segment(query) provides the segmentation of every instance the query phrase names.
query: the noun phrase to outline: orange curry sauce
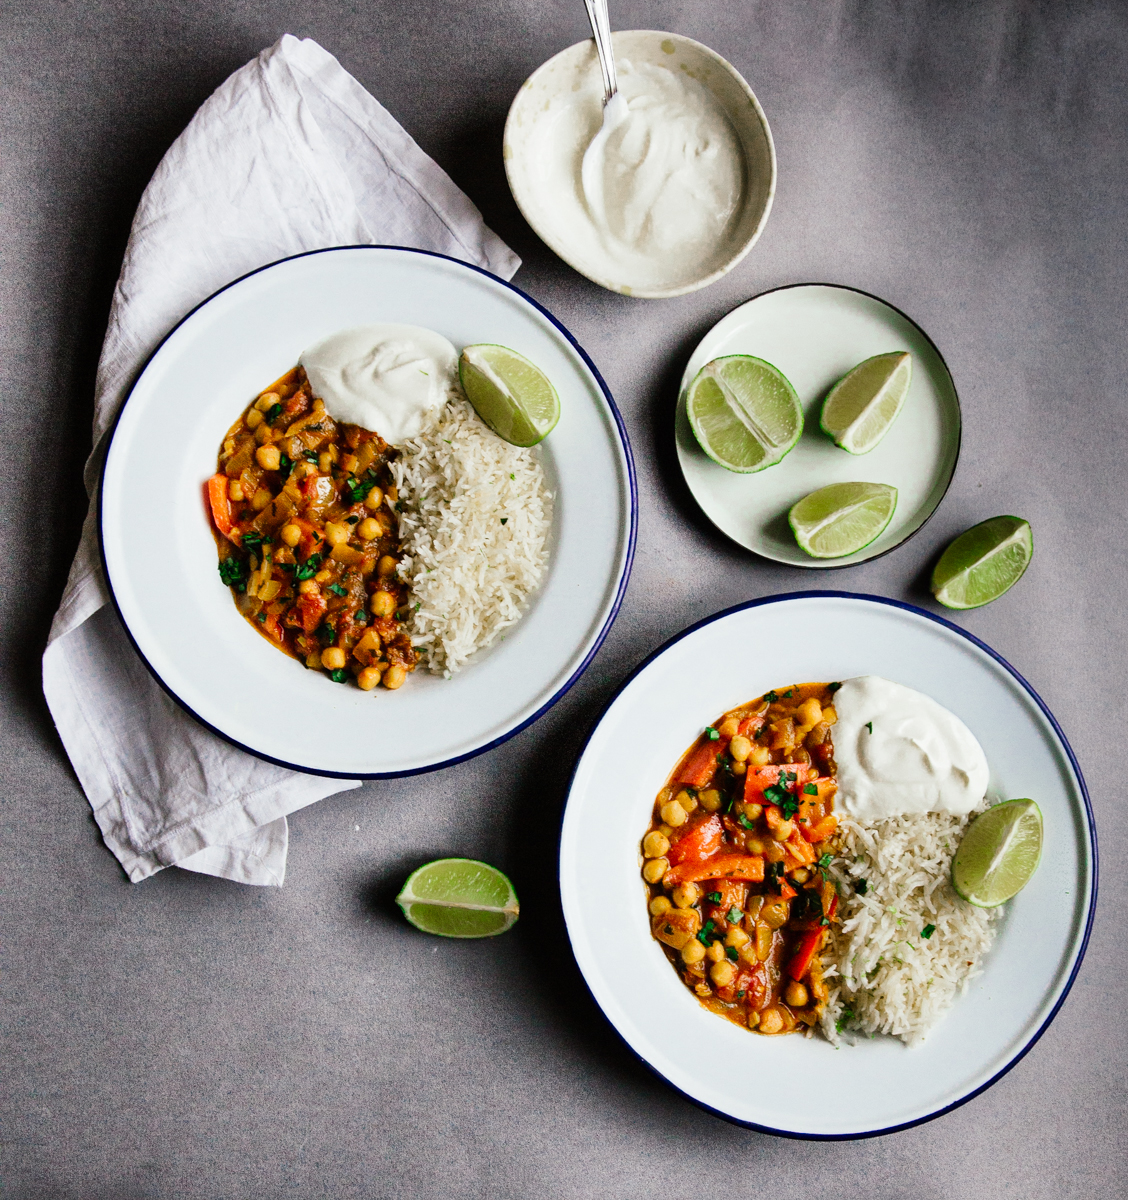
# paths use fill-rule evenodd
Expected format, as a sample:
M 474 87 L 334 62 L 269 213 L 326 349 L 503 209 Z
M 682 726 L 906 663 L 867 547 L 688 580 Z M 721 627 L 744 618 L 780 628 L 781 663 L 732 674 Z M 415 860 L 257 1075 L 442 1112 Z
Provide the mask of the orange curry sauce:
M 824 871 L 838 847 L 833 807 L 836 788 L 831 728 L 837 719 L 832 700 L 838 684 L 806 683 L 768 693 L 723 715 L 683 756 L 656 799 L 652 820 L 641 846 L 652 932 L 681 978 L 707 1008 L 759 1033 L 781 1034 L 816 1025 L 827 998 L 820 956 L 839 904 L 836 889 Z

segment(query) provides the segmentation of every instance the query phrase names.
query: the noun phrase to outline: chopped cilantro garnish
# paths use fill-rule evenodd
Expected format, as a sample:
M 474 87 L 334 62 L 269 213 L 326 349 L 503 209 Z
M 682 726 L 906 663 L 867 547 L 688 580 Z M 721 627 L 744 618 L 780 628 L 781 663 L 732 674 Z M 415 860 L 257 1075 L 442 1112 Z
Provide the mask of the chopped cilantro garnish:
M 793 689 L 788 689 L 784 694 L 784 698 L 792 698 L 794 694 Z
M 710 741 L 714 741 L 719 740 L 720 735 L 717 729 L 711 726 L 707 726 L 705 729 L 705 733 Z
M 419 611 L 421 606 L 421 602 L 417 602 L 414 606 L 414 611 L 418 612 Z
M 841 1033 L 850 1020 L 852 1020 L 855 1014 L 849 1007 L 843 1009 L 841 1017 L 836 1022 L 836 1032 Z
M 515 473 L 510 473 L 510 478 L 511 480 L 515 480 Z
M 735 906 L 732 906 L 726 915 L 726 920 L 731 924 L 738 924 L 743 917 L 743 912 Z
M 734 962 L 738 961 L 738 955 L 737 950 L 733 947 L 726 947 L 726 954 L 729 959 Z
M 351 525 L 354 525 L 358 523 L 360 519 L 359 515 L 352 515 L 347 517 L 345 521 Z
M 928 924 L 921 930 L 921 937 L 927 940 L 931 938 L 933 934 L 936 930 L 936 926 L 933 924 Z
M 789 792 L 785 786 L 778 782 L 765 788 L 763 794 L 765 799 L 770 803 L 780 805 L 788 802 L 791 797 Z
M 707 894 L 706 898 L 709 902 L 717 904 L 721 903 L 722 897 L 720 891 L 715 891 Z
M 265 417 L 266 422 L 271 424 L 283 413 L 283 405 L 280 403 L 276 403 L 267 410 Z
M 745 998 L 746 993 L 745 989 L 741 989 L 736 994 L 738 1000 Z
M 265 623 L 266 617 L 266 612 L 260 612 L 256 618 L 259 623 Z
M 747 817 L 742 815 L 738 817 L 738 823 L 744 828 L 748 830 L 753 830 L 755 827 L 754 822 L 750 821 Z
M 698 940 L 707 947 L 710 945 L 710 941 L 703 930 L 696 935 Z M 672 932 L 672 930 L 667 926 L 667 932 Z
M 319 453 L 314 450 L 307 450 L 303 452 L 303 456 L 308 462 L 317 463 L 319 460 Z M 311 426 L 310 429 L 315 428 Z
M 293 468 L 293 463 L 287 454 L 283 453 L 280 456 L 279 473 L 284 479 L 288 477 Z
M 763 699 L 767 701 L 769 704 L 777 702 L 779 698 L 778 694 L 773 690 L 764 694 Z
M 264 540 L 262 534 L 254 529 L 243 534 L 241 540 L 243 548 L 249 551 L 257 552 L 261 546 Z
M 843 686 L 841 682 L 832 682 L 828 684 L 827 692 L 831 695 L 835 693 Z
M 868 890 L 868 881 L 862 878 L 855 881 L 854 887 L 857 894 L 862 895 L 866 895 Z
M 347 676 L 347 672 L 343 669 L 336 669 L 329 673 L 331 680 L 336 683 L 345 683 Z
M 324 622 L 316 629 L 316 636 L 323 646 L 328 646 L 336 639 L 336 633 L 332 625 L 328 622 Z
M 507 524 L 508 518 L 506 517 L 500 519 L 500 524 L 503 525 Z
M 789 796 L 781 806 L 781 810 L 785 819 L 789 819 L 797 813 L 799 805 L 798 801 L 795 797 Z
M 785 772 L 781 772 L 781 779 L 785 780 L 788 782 L 797 782 L 797 775 L 793 772 Z
M 247 576 L 247 564 L 241 559 L 231 556 L 219 562 L 218 567 L 221 579 L 224 584 L 241 592 L 245 591 Z
M 366 624 L 368 619 L 367 613 L 363 609 L 359 609 L 354 616 L 354 621 L 359 624 Z
M 825 853 L 818 859 L 818 867 L 823 868 L 828 867 L 832 861 L 832 857 L 830 853 Z
M 294 577 L 295 581 L 299 582 L 310 579 L 315 575 L 320 568 L 323 559 L 323 555 L 319 553 L 313 553 L 305 561 L 297 566 L 294 573 Z
M 818 796 L 818 789 L 816 785 L 812 783 L 804 784 L 803 795 Z
M 336 583 L 332 583 L 328 585 L 327 590 L 338 596 L 343 597 L 347 595 L 347 590 Z
M 866 728 L 872 736 L 873 729 L 873 725 L 872 721 L 866 723 Z

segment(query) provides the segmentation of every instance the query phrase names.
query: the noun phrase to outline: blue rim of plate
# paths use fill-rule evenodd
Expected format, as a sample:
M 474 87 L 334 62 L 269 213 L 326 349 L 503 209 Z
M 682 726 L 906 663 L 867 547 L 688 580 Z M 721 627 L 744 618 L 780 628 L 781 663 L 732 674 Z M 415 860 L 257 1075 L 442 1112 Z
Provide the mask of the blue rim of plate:
M 440 253 L 396 245 L 364 244 L 328 247 L 278 259 L 234 279 L 196 305 L 173 326 L 141 365 L 105 438 L 105 449 L 99 474 L 97 527 L 99 555 L 111 602 L 132 647 L 158 685 L 189 716 L 229 744 L 261 760 L 303 774 L 331 778 L 372 780 L 407 777 L 431 772 L 472 759 L 504 743 L 537 721 L 575 685 L 599 651 L 621 608 L 633 566 L 638 526 L 638 492 L 634 457 L 625 424 L 609 388 L 595 364 L 574 336 L 550 311 L 518 287 L 480 267 Z M 102 486 L 110 449 L 119 422 L 146 368 L 172 335 L 198 311 L 220 295 L 245 280 L 277 266 L 298 259 L 353 250 L 392 251 L 444 260 L 483 276 L 515 293 L 549 321 L 581 357 L 599 386 L 616 426 L 627 469 L 630 507 L 628 539 L 623 564 L 611 608 L 588 653 L 562 686 L 535 712 L 506 733 L 466 753 L 425 766 L 399 771 L 342 774 L 328 770 L 307 768 L 267 755 L 239 741 L 202 718 L 167 685 L 140 649 L 123 616 L 114 591 L 106 559 L 103 538 Z
M 1096 911 L 1099 870 L 1095 821 L 1087 786 L 1072 748 L 1054 715 L 1032 686 L 1006 659 L 984 642 L 947 619 L 909 603 L 875 595 L 837 590 L 815 589 L 769 596 L 737 604 L 700 620 L 674 636 L 645 658 L 621 683 L 595 718 L 577 755 L 568 783 L 569 798 L 579 766 L 594 734 L 613 705 L 634 679 L 672 646 L 704 627 L 740 611 L 798 600 L 828 597 L 866 601 L 913 613 L 947 629 L 973 644 L 1006 670 L 1031 697 L 1050 724 L 1076 777 L 1082 797 L 1092 865 L 1092 876 L 1086 921 L 1074 962 L 1058 1000 L 1034 1035 L 993 1077 L 959 1099 L 924 1116 L 903 1123 L 860 1132 L 827 1134 L 803 1133 L 742 1120 L 702 1102 L 679 1088 L 630 1044 L 604 1012 L 577 960 L 577 965 L 590 996 L 633 1057 L 678 1094 L 698 1108 L 733 1125 L 787 1139 L 805 1141 L 855 1141 L 901 1132 L 931 1121 L 957 1109 L 993 1086 L 1026 1056 L 1053 1022 L 1072 988 L 1086 953 Z M 561 833 L 568 805 L 566 801 L 561 817 Z M 563 875 L 558 853 L 558 884 Z
M 797 564 L 770 557 L 746 546 L 721 529 L 705 511 L 682 471 L 683 482 L 699 512 L 714 530 L 735 546 L 766 561 L 803 570 L 843 570 L 871 563 L 899 549 L 915 537 L 931 521 L 946 497 L 955 478 L 962 450 L 963 416 L 958 390 L 950 366 L 935 342 L 917 321 L 897 306 L 875 294 L 849 285 L 814 281 L 783 285 L 761 292 L 740 303 L 712 324 L 702 337 L 698 339 L 689 357 L 696 353 L 697 348 L 721 322 L 746 305 L 776 293 L 802 288 L 817 287 L 831 288 L 854 293 L 880 303 L 894 312 L 916 329 L 936 354 L 950 381 L 959 421 L 953 464 L 943 491 L 922 523 L 896 543 L 880 553 L 852 562 L 834 562 L 827 560 L 812 560 L 811 564 Z M 680 385 L 675 406 L 675 424 L 683 390 Z

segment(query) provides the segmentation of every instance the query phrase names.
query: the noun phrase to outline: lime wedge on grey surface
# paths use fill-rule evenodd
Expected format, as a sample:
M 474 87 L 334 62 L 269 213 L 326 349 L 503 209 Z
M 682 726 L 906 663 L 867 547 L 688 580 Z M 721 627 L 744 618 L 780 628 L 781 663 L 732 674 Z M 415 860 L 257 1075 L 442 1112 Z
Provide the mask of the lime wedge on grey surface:
M 423 931 L 448 937 L 469 938 L 493 936 L 509 929 L 518 919 L 519 905 L 512 883 L 502 872 L 483 862 L 462 858 L 447 858 L 433 861 L 419 868 L 409 876 L 396 900 L 410 924 Z
M 686 397 L 687 416 L 696 439 L 708 457 L 730 471 L 745 473 L 760 471 L 779 462 L 795 445 L 803 431 L 803 412 L 795 389 L 779 370 L 763 360 L 748 355 L 735 355 L 715 359 L 705 365 L 689 386 Z
M 1033 554 L 1032 530 L 1028 522 L 1020 518 L 1004 515 L 984 521 L 961 534 L 943 552 L 932 573 L 931 588 L 936 599 L 947 607 L 960 610 L 979 607 L 999 597 L 1019 580 L 1029 564 Z
M 819 558 L 836 558 L 852 554 L 873 542 L 889 524 L 896 507 L 898 490 L 886 484 L 858 482 L 846 482 L 829 485 L 809 494 L 795 504 L 789 511 L 788 520 L 798 545 L 809 555 Z
M 488 344 L 466 346 L 459 360 L 459 377 L 463 388 L 478 414 L 492 430 L 509 443 L 525 447 L 537 444 L 552 431 L 560 417 L 559 397 L 552 384 L 540 369 L 522 355 L 504 346 Z
M 1039 863 L 1043 838 L 1042 816 L 1037 804 L 1029 799 L 1016 799 L 995 805 L 978 815 L 969 825 L 952 862 L 952 884 L 962 898 L 979 907 L 994 907 L 1010 899 L 1026 885 Z
M 841 448 L 855 455 L 865 454 L 874 449 L 886 434 L 901 410 L 908 392 L 912 369 L 911 355 L 904 350 L 871 357 L 855 367 L 832 387 L 823 404 L 819 427 Z

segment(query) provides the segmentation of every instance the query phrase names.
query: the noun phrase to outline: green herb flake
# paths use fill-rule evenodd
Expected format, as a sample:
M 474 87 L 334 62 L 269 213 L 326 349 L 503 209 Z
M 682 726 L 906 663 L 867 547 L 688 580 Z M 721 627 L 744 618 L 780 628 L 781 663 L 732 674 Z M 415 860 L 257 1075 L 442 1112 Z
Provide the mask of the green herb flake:
M 511 480 L 515 480 L 515 473 L 510 473 L 510 476 L 509 476 Z
M 368 615 L 363 609 L 359 609 L 354 616 L 354 621 L 359 624 L 366 624 L 368 619 Z
M 872 721 L 867 722 L 865 726 L 872 736 L 873 730 L 873 725 Z
M 259 623 L 265 623 L 266 617 L 266 612 L 260 612 L 256 618 Z
M 336 633 L 332 625 L 327 622 L 323 622 L 317 629 L 315 635 L 323 646 L 329 646 L 336 640 Z
M 735 906 L 732 906 L 726 915 L 726 920 L 731 924 L 738 924 L 743 918 L 743 911 Z
M 923 929 L 920 936 L 926 940 L 929 940 L 936 931 L 936 926 L 933 924 L 928 924 Z
M 271 424 L 283 413 L 283 405 L 280 403 L 276 403 L 267 410 L 265 416 L 265 420 Z
M 733 962 L 738 962 L 738 954 L 736 948 L 735 947 L 726 947 L 726 956 Z
M 737 992 L 737 999 L 741 1000 L 745 997 L 746 993 L 745 989 L 742 989 Z
M 336 683 L 342 683 L 346 682 L 347 676 L 346 670 L 342 669 L 337 669 L 330 672 L 329 676 L 332 681 Z
M 323 555 L 319 553 L 313 553 L 305 561 L 297 566 L 294 572 L 294 578 L 296 582 L 304 581 L 312 578 L 320 568 L 323 559 Z
M 719 740 L 720 736 L 718 730 L 711 726 L 707 726 L 705 729 L 705 733 L 710 741 L 714 741 Z
M 866 895 L 868 890 L 868 880 L 861 878 L 855 881 L 854 888 L 855 892 L 859 895 Z
M 828 684 L 827 690 L 829 695 L 834 695 L 843 686 L 841 682 L 832 682 Z
M 763 699 L 766 700 L 769 704 L 777 702 L 780 696 L 773 690 L 764 694 Z
M 340 597 L 344 597 L 348 595 L 347 590 L 336 583 L 332 583 L 328 585 L 327 590 Z
M 792 698 L 794 694 L 793 689 L 788 689 L 784 694 L 784 698 Z
M 722 900 L 721 892 L 717 891 L 709 893 L 706 897 L 707 901 L 716 904 L 720 904 Z
M 508 519 L 507 517 L 505 518 L 501 518 L 499 523 L 503 526 L 507 524 Z
M 832 857 L 830 853 L 825 853 L 818 859 L 818 866 L 821 868 L 829 867 L 832 860 Z
M 855 1016 L 853 1010 L 847 1007 L 843 1011 L 841 1016 L 836 1022 L 836 1033 L 842 1033 L 845 1027 Z
M 233 587 L 240 592 L 245 592 L 247 577 L 247 563 L 237 558 L 232 556 L 220 561 L 218 565 L 219 572 L 222 582 L 229 587 Z
M 745 829 L 750 831 L 755 828 L 755 824 L 745 816 L 742 815 L 738 817 L 738 823 Z
M 809 782 L 808 784 L 804 785 L 803 792 L 804 795 L 814 796 L 818 796 L 818 789 L 816 785 Z

